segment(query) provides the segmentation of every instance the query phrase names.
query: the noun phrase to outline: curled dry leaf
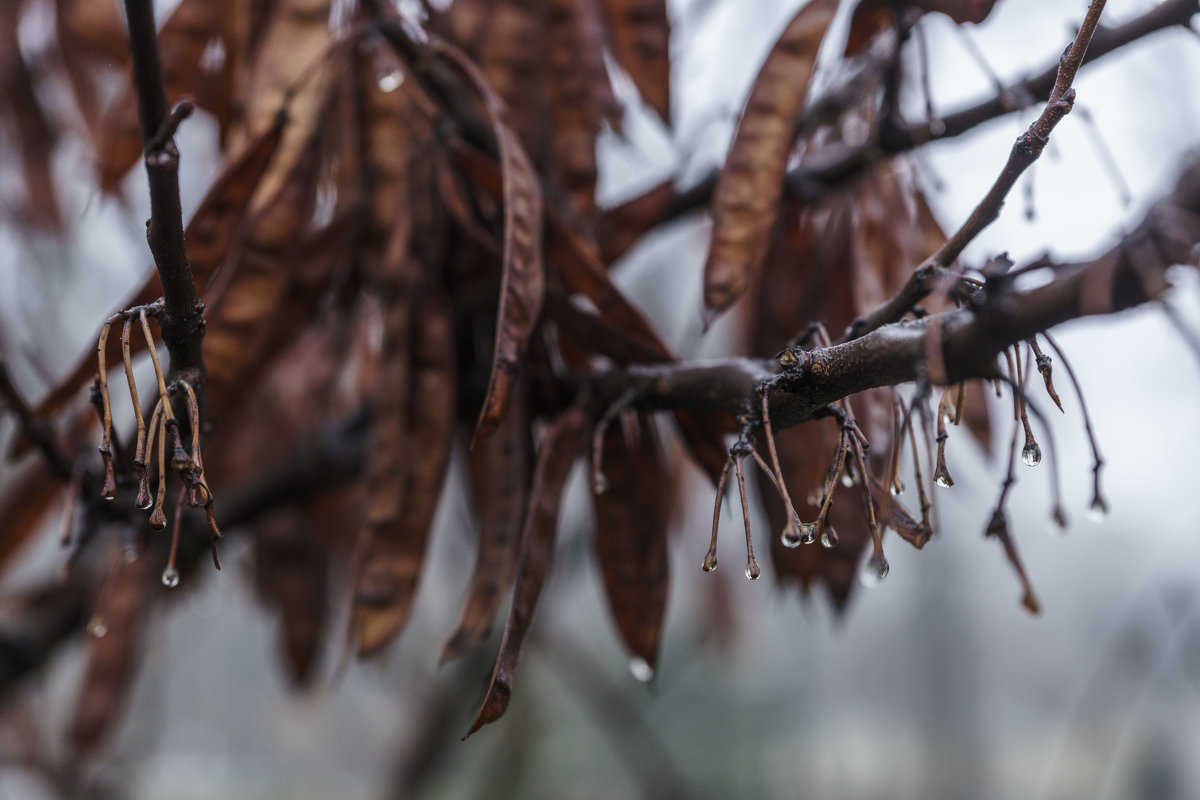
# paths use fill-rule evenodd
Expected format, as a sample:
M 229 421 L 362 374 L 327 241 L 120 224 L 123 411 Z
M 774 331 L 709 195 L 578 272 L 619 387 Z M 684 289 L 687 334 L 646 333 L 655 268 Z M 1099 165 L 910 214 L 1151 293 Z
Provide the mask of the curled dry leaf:
M 637 414 L 633 441 L 629 441 L 618 419 L 603 436 L 602 471 L 608 489 L 593 498 L 595 517 L 595 550 L 610 611 L 622 640 L 632 657 L 651 670 L 655 669 L 669 590 L 668 516 L 670 479 L 656 438 L 652 420 L 644 414 Z
M 669 46 L 671 31 L 666 0 L 601 0 L 609 30 L 613 56 L 629 75 L 643 99 L 668 126 L 671 122 L 670 59 Z
M 539 178 L 507 121 L 507 111 L 502 101 L 489 87 L 482 74 L 459 49 L 443 43 L 437 47 L 437 52 L 448 59 L 472 85 L 486 105 L 499 150 L 504 204 L 504 248 L 501 285 L 491 377 L 475 434 L 476 439 L 489 435 L 495 431 L 507 411 L 511 390 L 520 370 L 520 361 L 528 339 L 537 324 L 544 294 L 544 279 L 542 257 L 542 198 Z
M 469 479 L 479 521 L 479 535 L 476 560 L 460 622 L 443 649 L 442 662 L 464 655 L 483 641 L 506 594 L 511 589 L 517 565 L 518 549 L 529 488 L 532 454 L 528 413 L 526 407 L 524 382 L 520 380 L 514 390 L 512 408 L 495 434 L 479 442 L 468 455 Z
M 404 504 L 395 518 L 374 524 L 357 583 L 354 607 L 354 625 L 361 657 L 379 652 L 406 623 L 415 593 L 449 455 L 456 403 L 454 336 L 452 309 L 439 291 L 429 288 L 417 304 L 412 357 L 412 388 L 406 434 L 410 464 Z M 375 414 L 395 414 L 397 410 L 380 406 Z
M 812 0 L 795 15 L 771 49 L 753 85 L 724 167 L 719 175 L 712 203 L 713 228 L 709 254 L 704 271 L 705 322 L 710 322 L 743 294 L 761 270 L 777 217 L 786 163 L 791 148 L 795 121 L 803 105 L 821 42 L 836 12 L 837 0 Z
M 572 406 L 546 429 L 539 447 L 530 499 L 521 537 L 519 561 L 510 613 L 499 652 L 482 706 L 464 739 L 502 716 L 511 698 L 513 679 L 523 641 L 533 617 L 550 566 L 558 524 L 558 515 L 564 487 L 573 462 L 586 449 L 588 438 L 588 418 L 580 406 Z

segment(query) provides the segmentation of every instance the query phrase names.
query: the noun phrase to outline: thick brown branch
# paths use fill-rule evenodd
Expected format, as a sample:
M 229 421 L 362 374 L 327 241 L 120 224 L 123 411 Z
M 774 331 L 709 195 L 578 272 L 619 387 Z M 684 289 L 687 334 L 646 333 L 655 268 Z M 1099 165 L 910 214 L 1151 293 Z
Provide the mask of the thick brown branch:
M 770 395 L 772 422 L 776 428 L 792 426 L 811 419 L 828 404 L 858 392 L 917 380 L 925 355 L 927 325 L 940 324 L 946 382 L 953 384 L 969 378 L 992 377 L 995 357 L 1003 349 L 1061 323 L 1088 315 L 1112 313 L 1154 299 L 1166 285 L 1163 273 L 1172 264 L 1189 262 L 1193 246 L 1200 241 L 1200 160 L 1188 165 L 1173 192 L 1153 208 L 1137 229 L 1114 248 L 1091 262 L 1044 266 L 1056 274 L 1054 281 L 1034 289 L 1017 292 L 1009 280 L 987 284 L 977 307 L 938 314 L 922 320 L 890 324 L 852 341 L 804 352 L 798 363 L 775 380 Z M 634 405 L 644 409 L 716 409 L 738 414 L 747 412 L 757 387 L 778 369 L 773 362 L 744 359 L 638 366 L 597 374 L 588 380 L 600 398 L 616 397 L 633 387 L 637 396 Z

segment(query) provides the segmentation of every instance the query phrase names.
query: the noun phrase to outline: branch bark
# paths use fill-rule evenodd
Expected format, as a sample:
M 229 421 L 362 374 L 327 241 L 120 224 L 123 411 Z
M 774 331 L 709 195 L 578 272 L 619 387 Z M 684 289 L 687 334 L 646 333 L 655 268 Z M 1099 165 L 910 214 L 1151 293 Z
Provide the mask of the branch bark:
M 995 373 L 995 357 L 1007 347 L 1064 322 L 1086 316 L 1113 313 L 1158 298 L 1169 285 L 1164 272 L 1170 265 L 1192 262 L 1192 249 L 1200 240 L 1200 161 L 1200 157 L 1186 165 L 1174 190 L 1153 207 L 1137 228 L 1112 249 L 1090 262 L 1041 265 L 1056 278 L 1034 289 L 1017 290 L 1009 276 L 991 277 L 973 297 L 971 307 L 937 314 L 920 320 L 889 324 L 851 341 L 803 352 L 797 364 L 780 374 L 771 391 L 772 423 L 778 430 L 811 420 L 829 404 L 860 391 L 917 380 L 924 364 L 928 325 L 941 325 L 946 383 L 952 384 L 971 378 L 991 378 Z M 775 376 L 780 368 L 772 361 L 739 358 L 705 362 L 688 362 L 626 367 L 579 377 L 591 386 L 599 402 L 608 402 L 631 390 L 636 394 L 635 406 L 645 410 L 698 409 L 743 413 L 751 406 L 757 386 Z
M 169 374 L 175 376 L 185 373 L 202 398 L 202 386 L 206 375 L 201 346 L 204 329 L 204 306 L 197 293 L 185 246 L 178 177 L 179 153 L 173 138 L 178 126 L 192 111 L 192 103 L 184 100 L 169 113 L 159 56 L 152 0 L 125 0 L 134 83 L 137 95 L 145 164 L 147 169 L 151 204 L 151 216 L 147 223 L 147 239 L 163 289 L 164 310 L 158 321 L 170 359 Z

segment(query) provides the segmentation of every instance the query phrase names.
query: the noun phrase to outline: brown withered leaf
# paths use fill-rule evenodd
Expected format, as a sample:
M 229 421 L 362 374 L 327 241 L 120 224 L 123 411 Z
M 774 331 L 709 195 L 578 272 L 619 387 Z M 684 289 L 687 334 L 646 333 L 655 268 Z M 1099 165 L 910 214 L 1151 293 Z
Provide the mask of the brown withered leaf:
M 670 59 L 669 46 L 671 29 L 666 0 L 601 0 L 608 25 L 613 56 L 630 76 L 643 99 L 667 125 L 671 125 Z
M 83 678 L 70 729 L 70 741 L 77 751 L 84 754 L 94 752 L 116 721 L 136 677 L 139 651 L 150 606 L 150 596 L 156 584 L 155 568 L 162 548 L 153 547 L 131 562 L 126 562 L 121 546 L 115 543 L 109 555 L 107 573 L 98 591 L 88 628 L 90 633 Z
M 850 57 L 861 53 L 876 35 L 892 27 L 894 18 L 894 5 L 878 0 L 862 0 L 855 7 L 851 17 L 844 55 Z
M 863 51 L 875 35 L 893 26 L 896 6 L 920 9 L 924 12 L 942 12 L 958 23 L 981 23 L 991 12 L 999 0 L 912 0 L 898 4 L 892 0 L 862 0 L 855 7 L 851 19 L 848 37 L 844 52 L 845 56 L 853 56 Z
M 475 434 L 476 439 L 488 436 L 495 431 L 507 411 L 511 389 L 520 371 L 521 356 L 539 318 L 544 292 L 542 253 L 542 198 L 539 178 L 507 121 L 507 111 L 502 101 L 490 88 L 477 67 L 458 49 L 442 42 L 435 50 L 448 59 L 472 85 L 486 105 L 499 150 L 504 204 L 504 250 L 501 285 L 491 377 Z
M 627 432 L 617 419 L 603 436 L 602 470 L 606 491 L 593 497 L 595 520 L 595 550 L 610 611 L 622 640 L 637 664 L 655 670 L 669 592 L 668 513 L 670 502 L 670 478 L 656 439 L 652 420 L 644 414 L 637 414 L 631 430 L 633 441 L 627 440 Z
M 256 590 L 264 603 L 278 610 L 280 617 L 279 645 L 288 676 L 293 686 L 304 687 L 311 684 L 328 618 L 328 592 L 330 549 L 325 527 L 329 519 L 316 516 L 311 502 L 305 502 L 302 507 L 282 509 L 255 524 L 253 544 Z
M 48 510 L 55 505 L 54 501 L 62 496 L 62 485 L 46 471 L 39 455 L 23 459 L 24 463 L 5 465 L 3 472 L 5 478 L 0 490 L 0 518 L 3 522 L 3 532 L 0 536 L 0 565 L 7 564 L 12 556 L 40 530 L 40 524 Z
M 531 476 L 532 447 L 528 414 L 526 407 L 524 381 L 519 381 L 514 390 L 512 408 L 494 435 L 479 442 L 468 456 L 468 475 L 478 517 L 479 538 L 476 559 L 462 616 L 456 629 L 444 647 L 441 660 L 445 661 L 464 655 L 483 641 L 507 592 L 511 589 L 517 566 L 518 549 Z
M 182 0 L 161 27 L 158 37 L 165 89 L 169 103 L 174 103 L 186 95 L 192 97 L 198 106 L 214 113 L 224 128 L 228 123 L 231 106 L 233 52 L 237 51 L 232 26 L 236 16 L 233 0 Z M 142 140 L 135 88 L 130 84 L 105 110 L 98 128 L 96 155 L 101 190 L 108 192 L 114 191 L 127 171 L 135 164 L 142 153 Z M 217 71 L 211 71 L 205 60 L 206 53 L 225 52 L 225 57 Z
M 354 606 L 354 624 L 360 657 L 378 653 L 405 625 L 415 593 L 449 455 L 456 403 L 453 315 L 445 296 L 430 286 L 418 303 L 415 324 L 407 438 L 411 463 L 403 508 L 397 517 L 374 526 L 357 582 Z M 375 414 L 396 413 L 395 409 L 380 407 Z
M 296 161 L 282 186 L 271 202 L 256 212 L 251 211 L 243 239 L 237 243 L 235 257 L 210 285 L 206 295 L 206 332 L 202 344 L 208 379 L 206 387 L 209 419 L 214 421 L 252 378 L 251 374 L 259 367 L 265 340 L 281 322 L 274 316 L 289 285 L 304 231 L 314 206 L 322 143 L 319 131 L 313 133 L 301 158 Z
M 545 17 L 542 0 L 493 0 L 478 56 L 478 69 L 483 81 L 470 80 L 478 86 L 486 85 L 507 111 L 505 127 L 512 131 L 531 162 L 540 169 L 546 165 L 550 132 L 546 123 L 547 117 Z
M 203 295 L 216 272 L 225 262 L 244 222 L 243 217 L 255 188 L 271 162 L 285 121 L 281 115 L 274 124 L 250 142 L 243 152 L 224 167 L 185 229 L 185 239 L 190 263 L 198 291 Z M 94 347 L 88 347 L 78 361 L 75 368 L 46 395 L 38 406 L 39 414 L 50 416 L 57 414 L 96 373 L 96 352 Z M 161 296 L 161 285 L 157 272 L 153 272 L 142 286 L 122 303 L 122 309 L 149 303 Z M 120 337 L 109 336 L 106 362 L 120 370 Z M 132 337 L 130 343 L 133 355 L 145 350 L 143 337 Z M 24 447 L 14 448 L 14 454 L 23 451 Z
M 568 206 L 581 230 L 590 232 L 596 208 L 595 193 L 597 176 L 596 139 L 602 125 L 588 70 L 580 62 L 584 47 L 582 19 L 578 0 L 547 0 L 545 43 L 547 98 L 549 109 L 548 121 L 550 128 L 550 179 L 565 192 Z
M 0 120 L 9 131 L 4 137 L 14 139 L 19 150 L 25 195 L 19 207 L 21 214 L 32 225 L 51 230 L 57 229 L 61 224 L 61 215 L 53 178 L 52 159 L 56 137 L 35 90 L 34 77 L 26 64 L 18 43 L 18 3 L 4 3 L 0 11 L 0 52 L 5 53 L 0 68 Z
M 820 44 L 836 12 L 837 0 L 812 0 L 795 15 L 771 49 L 753 85 L 726 160 L 718 178 L 712 204 L 713 228 L 709 253 L 704 270 L 705 321 L 709 323 L 743 294 L 760 272 L 778 214 L 779 201 L 796 118 L 804 102 Z
M 587 446 L 589 418 L 579 406 L 572 406 L 547 428 L 540 442 L 529 504 L 521 536 L 519 563 L 510 612 L 500 649 L 482 706 L 464 739 L 502 716 L 511 698 L 513 679 L 523 641 L 533 617 L 551 563 L 558 524 L 558 514 L 564 486 L 572 465 Z
M 329 21 L 331 0 L 276 0 L 263 20 L 257 47 L 252 57 L 241 61 L 235 78 L 239 87 L 238 113 L 231 123 L 228 140 L 230 149 L 237 150 L 245 140 L 266 129 L 285 105 L 291 121 L 285 132 L 271 169 L 263 178 L 252 202 L 252 212 L 261 211 L 282 188 L 311 141 L 314 128 L 326 118 L 329 105 L 327 82 L 335 71 L 328 68 L 327 60 L 331 57 Z

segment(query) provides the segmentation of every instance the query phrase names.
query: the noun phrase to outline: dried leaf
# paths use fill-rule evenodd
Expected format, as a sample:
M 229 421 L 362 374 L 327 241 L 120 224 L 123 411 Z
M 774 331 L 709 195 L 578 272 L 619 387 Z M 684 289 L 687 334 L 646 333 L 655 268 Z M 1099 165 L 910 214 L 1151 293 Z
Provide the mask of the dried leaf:
M 666 0 L 602 0 L 606 19 L 609 27 L 613 56 L 630 76 L 643 99 L 667 125 L 671 124 L 670 60 L 669 46 L 671 31 Z
M 156 583 L 155 556 L 147 551 L 131 562 L 127 562 L 120 546 L 111 547 L 107 575 L 99 590 L 88 626 L 90 632 L 86 665 L 69 736 L 76 750 L 86 754 L 94 751 L 114 725 L 136 677 L 139 651 L 150 606 L 150 595 Z
M 206 331 L 202 345 L 207 372 L 208 419 L 215 420 L 252 378 L 249 374 L 260 367 L 265 340 L 282 322 L 275 314 L 290 283 L 302 238 L 314 206 L 321 153 L 320 131 L 313 133 L 302 157 L 295 162 L 280 189 L 269 204 L 250 214 L 243 239 L 238 243 L 235 258 L 214 280 L 206 293 Z
M 546 31 L 546 70 L 548 94 L 550 137 L 550 177 L 565 193 L 568 206 L 583 230 L 590 231 L 596 207 L 595 192 L 597 175 L 596 156 L 596 139 L 601 127 L 601 121 L 588 71 L 580 62 L 584 47 L 582 19 L 578 0 L 548 0 Z
M 356 588 L 354 618 L 360 657 L 378 653 L 406 623 L 417 585 L 448 459 L 454 421 L 456 372 L 452 312 L 444 297 L 432 290 L 420 299 L 415 327 L 412 370 L 412 390 L 407 430 L 409 469 L 404 505 L 397 517 L 374 525 Z M 376 414 L 396 414 L 396 410 L 380 406 Z
M 508 622 L 483 704 L 464 739 L 503 715 L 511 696 L 514 676 L 523 640 L 531 622 L 550 566 L 557 529 L 559 508 L 565 483 L 573 463 L 587 445 L 588 418 L 580 407 L 572 406 L 547 428 L 540 443 L 530 500 L 521 537 L 519 564 Z
M 478 70 L 483 80 L 470 79 L 487 103 L 495 125 L 495 115 L 491 110 L 492 101 L 486 99 L 489 91 L 506 110 L 504 126 L 517 135 L 506 134 L 520 143 L 531 162 L 539 168 L 545 167 L 549 141 L 549 130 L 547 125 L 546 50 L 543 0 L 494 0 L 487 22 L 487 30 L 479 49 Z M 485 84 L 490 90 L 481 89 Z
M 494 435 L 479 442 L 468 456 L 469 478 L 479 518 L 479 537 L 477 555 L 461 620 L 443 649 L 442 662 L 462 656 L 481 643 L 487 634 L 506 593 L 511 589 L 517 566 L 518 549 L 529 488 L 532 454 L 528 413 L 525 407 L 523 381 L 514 388 L 512 408 Z
M 620 424 L 614 423 L 603 437 L 602 472 L 608 490 L 593 497 L 595 516 L 595 549 L 610 610 L 622 639 L 636 663 L 655 670 L 669 590 L 668 515 L 670 493 L 665 490 L 670 482 L 654 433 L 652 421 L 643 413 L 636 416 L 635 441 L 629 442 Z
M 33 77 L 24 60 L 18 42 L 18 3 L 6 3 L 0 10 L 0 52 L 5 53 L 0 68 L 0 119 L 10 131 L 5 136 L 15 140 L 19 148 L 25 194 L 20 210 L 30 224 L 50 230 L 58 229 L 62 223 L 52 170 L 52 158 L 56 136 L 37 96 Z
M 705 318 L 708 323 L 737 300 L 760 272 L 776 220 L 788 155 L 791 149 L 795 119 L 802 109 L 820 45 L 837 9 L 837 0 L 812 0 L 796 14 L 771 49 L 753 85 L 726 162 L 719 175 L 712 204 L 713 228 L 710 250 L 704 273 Z
M 283 188 L 298 161 L 303 158 L 316 126 L 329 117 L 330 100 L 326 84 L 332 71 L 322 62 L 331 56 L 329 22 L 331 0 L 276 0 L 263 20 L 257 48 L 252 60 L 243 63 L 236 78 L 239 88 L 239 114 L 230 125 L 229 146 L 236 151 L 244 140 L 267 128 L 284 106 L 292 121 L 285 132 L 271 169 L 264 177 L 252 202 L 252 212 L 261 211 Z
M 491 376 L 475 435 L 476 439 L 488 436 L 496 429 L 506 413 L 512 386 L 519 373 L 521 357 L 528 339 L 536 326 L 541 309 L 544 290 L 542 255 L 542 200 L 539 177 L 507 122 L 507 111 L 502 101 L 488 86 L 480 72 L 462 52 L 443 43 L 438 49 L 469 81 L 486 104 L 499 150 L 505 214 L 502 279 Z
M 255 525 L 253 545 L 256 589 L 263 602 L 279 611 L 280 617 L 280 648 L 292 686 L 303 687 L 310 685 L 328 620 L 328 587 L 331 537 L 327 535 L 326 524 L 339 521 L 334 515 L 319 514 L 310 501 L 297 508 L 282 509 Z
M 846 45 L 843 52 L 847 58 L 861 53 L 875 36 L 892 27 L 894 18 L 893 5 L 880 0 L 861 0 L 855 7 L 851 17 Z

